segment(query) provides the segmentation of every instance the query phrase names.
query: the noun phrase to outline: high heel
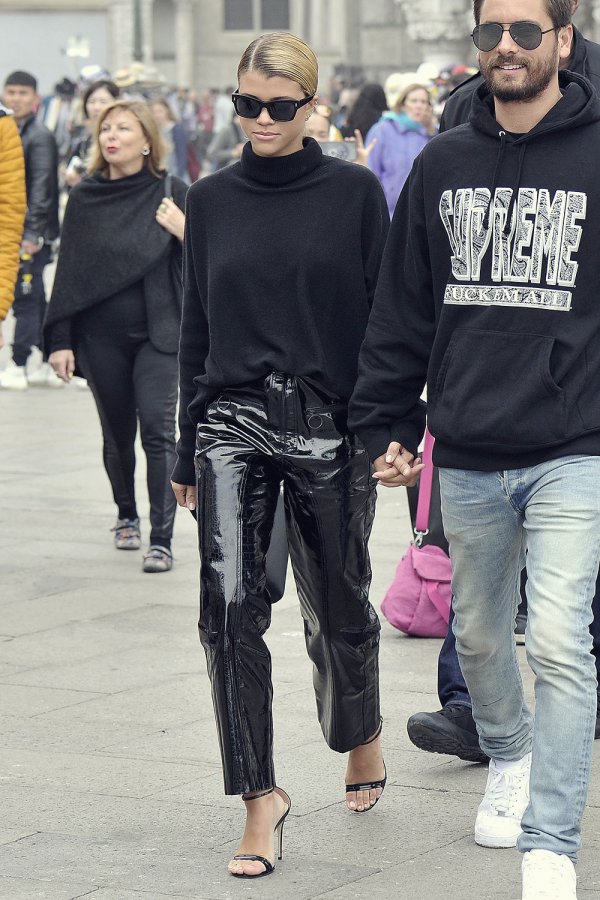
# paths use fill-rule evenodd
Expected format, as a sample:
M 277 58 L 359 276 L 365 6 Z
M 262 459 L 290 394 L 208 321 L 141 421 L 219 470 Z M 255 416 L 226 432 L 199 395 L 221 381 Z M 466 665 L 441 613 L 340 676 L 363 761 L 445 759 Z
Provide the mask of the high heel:
M 363 812 L 368 811 L 374 807 L 382 795 L 387 781 L 387 773 L 384 761 L 384 775 L 383 779 L 359 784 L 345 784 L 346 793 L 352 792 L 376 790 L 381 787 L 381 794 L 375 798 L 374 802 L 361 810 L 357 809 L 351 811 L 356 812 Z M 383 717 L 380 717 L 379 727 L 373 736 L 359 746 L 365 746 L 375 741 L 381 735 L 383 723 Z
M 287 809 L 281 817 L 275 827 L 274 833 L 277 837 L 278 852 L 277 859 L 282 861 L 283 849 L 283 828 L 287 817 L 291 808 L 291 800 L 285 791 L 281 788 L 275 787 L 275 791 L 288 803 Z
M 278 787 L 274 787 L 248 797 L 242 795 L 242 799 L 246 803 L 256 799 L 264 797 L 275 792 L 287 803 L 287 808 L 274 827 L 274 835 L 277 839 L 277 856 L 278 860 L 282 860 L 283 848 L 283 828 L 287 817 L 291 808 L 291 800 L 285 791 Z M 264 871 L 253 874 L 247 873 L 240 873 L 230 872 L 234 877 L 243 878 L 256 878 L 265 876 L 271 874 L 275 868 L 274 864 L 267 858 L 256 854 L 238 854 L 233 857 L 233 860 L 260 862 L 265 867 Z

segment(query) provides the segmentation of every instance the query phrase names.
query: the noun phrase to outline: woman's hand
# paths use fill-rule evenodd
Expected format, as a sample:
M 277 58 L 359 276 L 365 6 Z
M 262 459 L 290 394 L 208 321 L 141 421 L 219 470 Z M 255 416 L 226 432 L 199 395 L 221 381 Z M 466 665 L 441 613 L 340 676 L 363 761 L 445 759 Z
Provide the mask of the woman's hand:
M 194 486 L 176 483 L 171 480 L 171 485 L 177 500 L 178 505 L 186 508 L 192 511 L 196 509 L 196 487 Z
M 181 241 L 183 241 L 184 235 L 185 219 L 185 215 L 174 202 L 172 199 L 166 197 L 162 199 L 156 213 L 156 220 L 158 224 Z
M 48 361 L 53 370 L 60 379 L 68 383 L 73 376 L 75 369 L 75 358 L 71 349 L 64 349 L 55 351 L 49 355 Z
M 355 162 L 360 165 L 367 167 L 370 153 L 376 142 L 375 137 L 366 148 L 364 145 L 362 135 L 359 129 L 355 129 L 354 134 L 354 139 L 356 143 L 357 153 Z
M 64 175 L 64 181 L 70 188 L 81 182 L 83 176 L 76 169 L 72 168 L 67 168 Z
M 375 471 L 373 477 L 385 487 L 412 486 L 416 484 L 418 477 L 425 467 L 419 457 L 415 458 L 412 453 L 397 442 L 391 442 L 385 455 L 380 456 L 374 463 Z

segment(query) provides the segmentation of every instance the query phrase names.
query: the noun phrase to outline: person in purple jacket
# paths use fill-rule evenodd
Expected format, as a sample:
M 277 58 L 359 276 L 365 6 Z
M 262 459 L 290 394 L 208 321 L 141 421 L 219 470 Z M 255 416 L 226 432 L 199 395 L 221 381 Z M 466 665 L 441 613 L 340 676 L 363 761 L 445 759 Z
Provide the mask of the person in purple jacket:
M 408 85 L 400 94 L 392 109 L 383 113 L 382 117 L 369 131 L 365 143 L 367 147 L 375 139 L 369 160 L 369 167 L 378 178 L 384 190 L 390 215 L 392 216 L 402 188 L 408 176 L 414 160 L 435 133 L 432 127 L 432 109 L 429 91 L 421 84 L 414 83 Z

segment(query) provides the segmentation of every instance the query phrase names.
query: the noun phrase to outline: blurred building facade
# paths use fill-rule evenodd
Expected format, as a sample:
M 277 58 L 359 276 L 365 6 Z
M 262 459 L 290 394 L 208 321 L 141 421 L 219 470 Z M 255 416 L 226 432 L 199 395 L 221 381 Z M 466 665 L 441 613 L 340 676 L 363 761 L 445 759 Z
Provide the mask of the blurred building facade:
M 472 28 L 471 0 L 271 0 L 0 0 L 0 33 L 3 37 L 0 76 L 15 68 L 29 68 L 39 74 L 42 88 L 49 91 L 53 82 L 65 75 L 72 78 L 83 64 L 98 63 L 113 71 L 136 59 L 157 67 L 170 83 L 193 88 L 228 85 L 234 80 L 237 61 L 241 51 L 251 39 L 264 31 L 289 30 L 305 38 L 316 51 L 320 61 L 323 85 L 336 71 L 351 80 L 358 75 L 381 81 L 392 71 L 414 69 L 425 61 L 441 69 L 454 63 L 474 64 L 475 58 L 469 34 Z M 582 0 L 576 21 L 588 36 L 600 41 L 600 0 Z

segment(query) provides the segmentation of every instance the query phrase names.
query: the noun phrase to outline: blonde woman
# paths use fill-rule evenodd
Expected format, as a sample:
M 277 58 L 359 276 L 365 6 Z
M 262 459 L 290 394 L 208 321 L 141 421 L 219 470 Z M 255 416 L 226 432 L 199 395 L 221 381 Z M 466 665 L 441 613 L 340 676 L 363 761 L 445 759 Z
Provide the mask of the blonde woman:
M 432 106 L 428 89 L 420 84 L 414 83 L 405 87 L 399 94 L 391 110 L 383 113 L 381 119 L 369 130 L 366 140 L 367 145 L 374 143 L 369 158 L 369 166 L 381 182 L 387 200 L 390 217 L 392 217 L 401 191 L 410 172 L 414 160 L 429 141 L 435 132 L 432 120 Z
M 180 352 L 180 439 L 173 486 L 180 505 L 197 510 L 201 561 L 200 636 L 207 655 L 227 794 L 241 794 L 246 806 L 246 829 L 228 870 L 236 877 L 253 878 L 270 874 L 274 869 L 273 832 L 278 832 L 280 859 L 282 829 L 292 801 L 276 783 L 273 756 L 271 657 L 264 637 L 271 618 L 271 600 L 265 581 L 265 560 L 281 483 L 283 487 L 288 539 L 323 734 L 331 749 L 348 754 L 345 801 L 351 811 L 365 812 L 377 803 L 386 781 L 381 749 L 378 674 L 379 620 L 368 600 L 370 572 L 367 542 L 374 512 L 375 494 L 367 455 L 346 426 L 346 407 L 356 379 L 358 351 L 363 338 L 387 230 L 386 203 L 376 179 L 367 169 L 324 155 L 317 142 L 304 133 L 316 103 L 318 68 L 314 53 L 302 40 L 283 32 L 257 37 L 242 54 L 233 102 L 247 140 L 239 161 L 192 185 L 188 197 L 185 245 L 184 306 Z
M 177 351 L 181 309 L 180 267 L 186 185 L 174 177 L 167 182 L 163 166 L 163 145 L 155 122 L 145 103 L 119 100 L 101 111 L 89 165 L 90 176 L 72 189 L 66 209 L 55 281 L 47 316 L 45 331 L 50 364 L 62 381 L 68 381 L 78 367 L 91 384 L 104 437 L 103 457 L 119 516 L 113 530 L 117 549 L 134 551 L 141 546 L 141 533 L 134 488 L 135 453 L 134 445 L 138 423 L 146 459 L 150 512 L 149 546 L 143 560 L 143 572 L 167 572 L 172 566 L 171 542 L 175 509 L 168 479 L 175 456 L 175 411 L 177 396 Z

